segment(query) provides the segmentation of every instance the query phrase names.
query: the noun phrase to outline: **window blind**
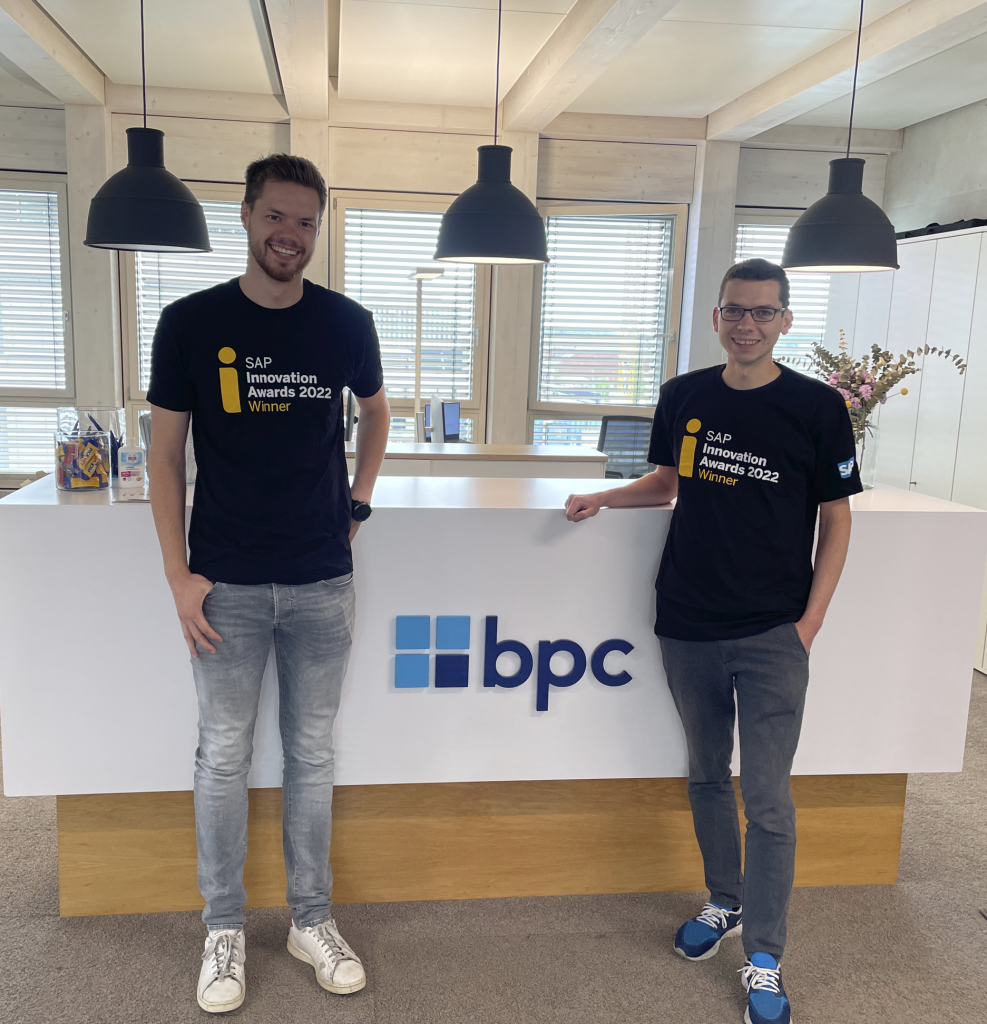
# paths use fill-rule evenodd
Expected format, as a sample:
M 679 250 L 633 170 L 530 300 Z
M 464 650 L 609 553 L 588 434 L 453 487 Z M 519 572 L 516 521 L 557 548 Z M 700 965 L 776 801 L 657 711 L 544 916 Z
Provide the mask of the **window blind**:
M 655 405 L 662 376 L 668 331 L 668 308 L 674 217 L 626 215 L 560 215 L 547 217 L 549 263 L 544 270 L 538 381 L 538 401 L 624 406 Z
M 161 311 L 168 304 L 186 295 L 238 277 L 245 271 L 248 251 L 247 236 L 240 221 L 240 201 L 202 201 L 213 252 L 209 253 L 165 254 L 138 252 L 136 259 L 138 341 L 138 356 L 141 391 L 147 392 L 150 381 L 151 353 L 154 333 Z
M 775 348 L 776 357 L 805 360 L 812 355 L 813 346 L 823 341 L 826 326 L 830 281 L 830 275 L 810 273 L 790 273 L 789 277 L 791 294 L 790 307 L 793 313 L 793 325 L 788 334 L 780 337 Z M 736 261 L 761 258 L 780 265 L 790 226 L 783 224 L 751 224 L 738 224 L 736 246 Z
M 534 419 L 532 444 L 581 445 L 597 447 L 601 426 L 601 420 L 545 419 Z
M 54 436 L 57 425 L 57 413 L 55 408 L 0 407 L 0 472 L 18 472 L 33 473 L 39 470 L 52 470 L 54 466 Z
M 64 314 L 60 262 L 60 243 L 57 192 L 2 189 L 0 193 L 0 389 L 38 388 L 61 389 L 66 387 Z
M 416 282 L 408 278 L 417 266 L 432 264 L 441 217 L 439 212 L 346 208 L 344 223 L 344 293 L 373 312 L 381 346 L 381 354 L 387 395 L 393 399 L 414 399 L 415 352 Z M 472 266 L 446 264 L 443 276 L 423 283 L 421 395 L 426 398 L 434 394 L 449 400 L 471 400 L 473 387 L 475 276 Z

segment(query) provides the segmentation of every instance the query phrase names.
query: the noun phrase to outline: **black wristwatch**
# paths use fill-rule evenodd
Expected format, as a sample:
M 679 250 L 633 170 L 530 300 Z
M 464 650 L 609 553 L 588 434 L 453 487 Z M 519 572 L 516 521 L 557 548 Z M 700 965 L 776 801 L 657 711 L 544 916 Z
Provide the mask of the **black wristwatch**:
M 366 521 L 372 513 L 372 508 L 370 503 L 354 499 L 352 499 L 351 515 L 351 519 L 359 523 Z

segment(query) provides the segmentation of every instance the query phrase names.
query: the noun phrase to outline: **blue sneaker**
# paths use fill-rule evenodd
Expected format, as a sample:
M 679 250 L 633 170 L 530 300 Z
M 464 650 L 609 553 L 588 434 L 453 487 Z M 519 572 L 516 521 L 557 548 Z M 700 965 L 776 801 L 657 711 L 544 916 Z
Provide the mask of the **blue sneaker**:
M 790 1024 L 791 1016 L 790 1005 L 782 983 L 780 968 L 776 959 L 769 954 L 758 952 L 751 955 L 741 970 L 743 984 L 748 993 L 748 1006 L 744 1017 L 746 1024 Z
M 708 901 L 699 915 L 683 924 L 677 932 L 674 942 L 675 951 L 684 958 L 691 961 L 701 961 L 712 957 L 717 953 L 721 940 L 726 937 L 740 934 L 742 930 L 742 908 L 722 907 Z

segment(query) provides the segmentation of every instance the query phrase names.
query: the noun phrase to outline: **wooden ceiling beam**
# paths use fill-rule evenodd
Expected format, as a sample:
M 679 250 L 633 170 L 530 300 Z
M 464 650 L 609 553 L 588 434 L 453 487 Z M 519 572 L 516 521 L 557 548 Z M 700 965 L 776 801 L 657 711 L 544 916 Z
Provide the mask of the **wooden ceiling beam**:
M 576 0 L 575 4 L 505 96 L 502 106 L 504 129 L 516 131 L 540 131 L 562 113 L 619 58 L 646 34 L 669 11 L 677 4 L 678 0 Z
M 65 103 L 102 106 L 104 99 L 104 75 L 62 29 L 32 0 L 0 0 L 0 52 L 55 97 Z
M 839 41 L 798 63 L 713 112 L 708 117 L 708 139 L 724 141 L 744 141 L 850 93 L 852 88 L 856 46 L 856 33 L 851 33 Z M 987 3 L 976 0 L 913 0 L 863 28 L 857 88 L 880 80 L 977 35 L 987 32 Z
M 329 4 L 326 0 L 264 0 L 276 59 L 284 96 L 290 117 L 315 120 L 329 121 Z

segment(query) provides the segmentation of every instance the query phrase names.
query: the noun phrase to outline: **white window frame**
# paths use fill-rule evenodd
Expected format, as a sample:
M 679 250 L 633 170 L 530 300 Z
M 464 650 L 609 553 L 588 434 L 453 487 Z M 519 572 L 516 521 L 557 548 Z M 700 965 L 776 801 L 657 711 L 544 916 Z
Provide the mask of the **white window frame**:
M 344 294 L 345 212 L 347 208 L 421 211 L 444 213 L 457 196 L 415 193 L 378 192 L 346 189 L 330 189 L 328 206 L 329 218 L 330 288 Z M 461 419 L 472 420 L 472 438 L 474 443 L 480 442 L 485 435 L 491 280 L 490 266 L 476 265 L 473 335 L 473 373 L 471 398 L 460 400 Z M 407 418 L 414 416 L 414 399 L 388 398 L 392 418 Z M 430 396 L 422 395 L 423 403 Z
M 60 272 L 63 307 L 65 377 L 66 385 L 65 389 L 29 388 L 0 388 L 0 407 L 50 408 L 69 407 L 76 405 L 75 353 L 71 293 L 71 264 L 69 250 L 69 234 L 67 188 L 67 176 L 62 173 L 40 173 L 21 171 L 0 171 L 0 189 L 53 192 L 57 194 L 59 233 Z M 0 491 L 18 487 L 24 479 L 30 477 L 31 473 L 0 471 Z
M 70 406 L 75 403 L 76 391 L 69 244 L 67 193 L 66 175 L 57 174 L 0 171 L 0 189 L 9 190 L 55 192 L 57 196 L 59 227 L 60 270 L 63 307 L 65 375 L 66 385 L 65 389 L 49 388 L 0 388 L 0 406 L 53 407 Z
M 662 383 L 676 373 L 678 343 L 681 321 L 682 298 L 689 206 L 685 204 L 586 202 L 549 201 L 539 202 L 538 209 L 543 217 L 554 215 L 610 215 L 671 216 L 675 217 L 669 285 L 668 340 L 665 349 L 661 378 Z M 602 405 L 586 403 L 547 402 L 538 400 L 538 380 L 540 361 L 542 299 L 544 267 L 535 266 L 529 373 L 529 391 L 526 436 L 530 444 L 533 437 L 535 420 L 576 420 L 599 421 L 606 415 L 637 415 L 654 416 L 656 405 Z
M 745 207 L 735 209 L 733 237 L 733 260 L 736 261 L 738 227 L 745 224 L 784 225 L 791 226 L 796 222 L 804 211 L 800 210 L 784 211 L 772 207 L 762 208 Z
M 120 286 L 121 328 L 123 339 L 124 378 L 126 382 L 126 400 L 125 405 L 129 435 L 136 427 L 140 410 L 150 410 L 145 391 L 140 388 L 140 369 L 136 262 L 136 252 L 120 251 Z M 203 201 L 242 202 L 244 194 L 244 185 L 228 183 L 186 183 L 197 199 Z M 136 433 L 130 436 L 130 443 L 137 443 Z

